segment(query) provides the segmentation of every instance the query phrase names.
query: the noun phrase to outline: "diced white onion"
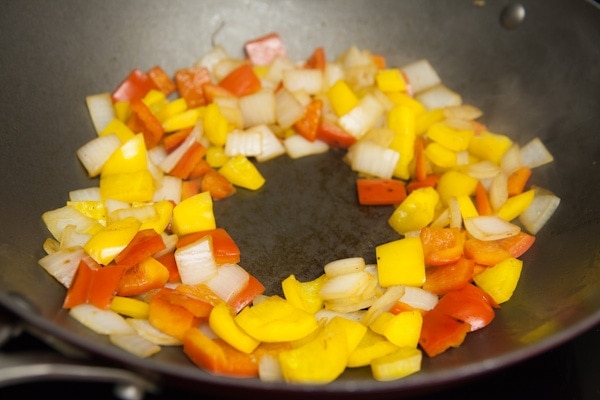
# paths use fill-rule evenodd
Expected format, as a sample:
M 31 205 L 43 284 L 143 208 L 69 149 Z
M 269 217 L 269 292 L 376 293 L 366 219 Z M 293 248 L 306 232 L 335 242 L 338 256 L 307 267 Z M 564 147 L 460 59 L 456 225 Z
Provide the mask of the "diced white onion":
M 38 263 L 52 276 L 66 288 L 70 287 L 73 277 L 76 272 L 80 262 L 82 259 L 86 258 L 86 254 L 84 250 L 81 246 L 75 246 L 73 247 L 60 249 L 53 253 L 47 255 L 38 260 Z
M 303 157 L 316 154 L 324 153 L 329 150 L 329 146 L 324 142 L 320 140 L 310 141 L 306 139 L 301 135 L 295 134 L 284 139 L 283 145 L 289 157 L 293 159 L 297 159 Z
M 379 297 L 375 300 L 371 307 L 367 310 L 362 320 L 363 324 L 369 325 L 382 313 L 390 310 L 393 305 L 404 295 L 405 291 L 405 286 L 401 285 L 389 286 L 384 293 Z
M 423 104 L 427 110 L 430 110 L 452 106 L 457 106 L 462 103 L 462 99 L 459 94 L 451 90 L 442 84 L 440 84 L 429 88 L 415 95 L 415 98 Z
M 450 223 L 450 212 L 449 208 L 445 208 L 434 220 L 430 225 L 430 226 L 434 227 L 443 228 L 449 225 Z M 459 213 L 460 215 L 460 211 L 459 209 Z
M 101 200 L 99 187 L 97 185 L 96 187 L 92 187 L 73 190 L 69 192 L 69 201 L 99 201 Z
M 247 286 L 249 279 L 249 275 L 247 271 L 237 264 L 223 264 L 218 267 L 216 276 L 212 277 L 204 283 L 207 286 L 223 300 L 227 302 L 240 292 Z
M 169 173 L 177 164 L 185 154 L 192 145 L 197 142 L 196 138 L 193 135 L 189 134 L 185 140 L 175 149 L 160 161 L 158 165 L 160 169 L 166 173 Z
M 107 92 L 86 96 L 86 104 L 94 127 L 97 133 L 99 133 L 115 118 L 115 114 L 111 94 Z
M 464 218 L 464 222 L 465 228 L 472 237 L 483 241 L 490 241 L 512 237 L 520 232 L 520 227 L 497 216 L 479 216 L 475 217 Z
M 521 147 L 521 158 L 523 165 L 524 165 L 530 168 L 535 168 L 544 165 L 553 161 L 553 157 L 539 137 L 536 137 L 526 144 Z
M 304 116 L 305 112 L 305 108 L 296 97 L 286 88 L 282 88 L 275 94 L 276 108 L 276 117 L 278 125 L 283 129 L 286 129 L 290 127 Z
M 258 371 L 259 379 L 264 382 L 280 382 L 284 380 L 282 371 L 277 357 L 269 354 L 265 354 L 259 358 L 258 363 Z
M 56 209 L 47 211 L 42 214 L 42 219 L 48 229 L 54 238 L 60 242 L 62 237 L 62 233 L 65 227 L 69 225 L 73 225 L 77 227 L 77 231 L 82 232 L 86 232 L 96 224 L 96 220 L 87 216 L 80 212 L 72 206 L 67 205 Z
M 92 235 L 88 233 L 82 232 L 78 232 L 76 226 L 72 225 L 67 225 L 63 230 L 63 231 L 60 243 L 60 249 L 70 248 L 75 246 L 79 246 L 83 247 L 91 237 Z
M 459 204 L 456 197 L 452 196 L 448 199 L 449 221 L 449 226 L 452 228 L 462 228 L 463 222 Z
M 177 249 L 174 254 L 177 266 L 181 279 L 182 284 L 194 285 L 206 282 L 217 275 L 217 265 L 214 258 L 210 236 L 205 236 L 199 240 Z
M 344 78 L 344 71 L 342 67 L 337 63 L 327 62 L 325 66 L 324 75 L 323 90 L 327 90 L 332 86 L 339 80 Z
M 210 73 L 214 76 L 213 71 L 216 64 L 225 59 L 230 58 L 227 52 L 221 45 L 215 45 L 200 59 L 193 66 L 199 67 L 203 67 L 207 68 Z
M 156 209 L 152 204 L 144 204 L 137 206 L 133 207 L 121 208 L 113 211 L 107 215 L 107 222 L 110 223 L 122 220 L 131 216 L 141 222 L 152 220 L 158 216 Z
M 136 332 L 134 328 L 128 324 L 125 318 L 115 312 L 108 310 L 104 310 L 90 304 L 84 303 L 70 308 L 69 315 L 88 328 L 97 333 L 105 335 L 118 334 L 135 334 Z
M 177 204 L 181 202 L 182 190 L 182 179 L 174 176 L 168 175 L 164 175 L 161 180 L 157 182 L 157 187 L 154 193 L 153 197 L 153 201 L 170 200 Z
M 350 273 L 329 278 L 320 289 L 319 294 L 324 300 L 337 299 L 354 296 L 360 296 L 365 287 L 369 282 L 370 278 L 370 274 L 363 271 Z
M 339 118 L 339 125 L 356 138 L 360 138 L 369 130 L 374 127 L 377 121 L 384 112 L 384 108 L 380 102 L 371 94 L 367 94 L 362 97 L 357 105 L 347 113 Z
M 315 314 L 315 318 L 320 322 L 328 322 L 335 317 L 342 317 L 353 321 L 360 322 L 363 320 L 366 310 L 360 310 L 352 312 L 340 312 L 332 310 L 320 309 Z
M 328 263 L 324 266 L 324 271 L 327 276 L 332 277 L 355 272 L 363 271 L 365 268 L 365 260 L 361 257 L 354 257 L 350 258 L 339 259 Z
M 268 126 L 264 125 L 258 125 L 248 129 L 250 131 L 255 131 L 261 133 L 262 149 L 261 153 L 255 156 L 256 161 L 260 162 L 264 162 L 285 154 L 286 150 L 279 138 L 278 138 Z
M 509 175 L 523 165 L 521 158 L 520 147 L 518 144 L 514 143 L 504 154 L 501 159 L 500 166 L 503 172 L 507 175 Z
M 158 353 L 162 348 L 136 333 L 132 334 L 110 334 L 109 339 L 111 343 L 124 350 L 141 358 L 146 358 Z
M 490 204 L 493 210 L 497 210 L 505 203 L 508 198 L 508 188 L 507 183 L 508 177 L 504 172 L 500 172 L 492 179 L 491 184 L 489 188 L 489 198 Z
M 262 133 L 249 130 L 243 131 L 239 130 L 235 130 L 228 133 L 224 150 L 227 157 L 232 157 L 240 154 L 249 157 L 253 157 L 262 153 Z
M 47 255 L 49 254 L 53 254 L 59 250 L 60 250 L 60 244 L 56 239 L 52 238 L 46 238 L 43 243 L 42 246 Z
M 425 59 L 421 59 L 404 66 L 401 69 L 407 78 L 411 86 L 412 90 L 415 94 L 441 83 L 441 79 L 429 61 Z
M 520 214 L 518 218 L 525 229 L 533 235 L 537 234 L 555 212 L 559 205 L 561 200 L 560 198 L 550 191 L 539 187 L 534 187 L 534 198 L 532 202 L 526 210 Z
M 89 141 L 79 148 L 76 153 L 80 161 L 88 173 L 89 177 L 94 177 L 99 174 L 106 161 L 121 145 L 121 141 L 116 134 L 107 134 L 109 135 L 99 136 Z
M 244 128 L 249 128 L 258 125 L 268 125 L 276 123 L 276 104 L 274 92 L 264 90 L 256 93 L 244 96 L 239 99 L 239 107 L 243 117 L 244 124 Z
M 444 108 L 444 115 L 449 119 L 455 119 L 453 118 L 470 121 L 474 120 L 482 116 L 483 114 L 482 110 L 472 105 L 463 104 L 461 105 L 451 106 Z
M 271 62 L 265 75 L 264 79 L 274 84 L 278 84 L 283 78 L 284 72 L 292 69 L 297 68 L 293 61 L 287 58 L 278 56 Z
M 400 154 L 396 151 L 379 145 L 370 141 L 358 141 L 349 148 L 348 156 L 351 161 L 351 167 L 353 171 L 380 178 L 388 179 L 392 177 L 395 168 L 400 158 Z
M 404 295 L 398 300 L 414 308 L 422 310 L 429 310 L 435 307 L 439 299 L 438 296 L 428 291 L 418 287 L 405 286 L 405 291 Z
M 165 248 L 161 251 L 157 252 L 154 256 L 155 258 L 159 258 L 162 256 L 175 250 L 177 242 L 178 242 L 178 236 L 175 234 L 168 234 L 164 232 L 161 235 L 164 245 L 165 243 Z
M 156 345 L 163 346 L 177 346 L 183 344 L 180 340 L 174 337 L 163 332 L 155 327 L 150 323 L 148 319 L 134 318 L 129 318 L 125 320 L 134 328 L 138 335 L 142 336 L 147 340 Z
M 323 86 L 323 72 L 319 69 L 292 69 L 284 72 L 282 82 L 285 88 L 292 92 L 301 91 L 301 90 L 313 95 L 321 91 Z
M 345 298 L 326 300 L 324 303 L 326 309 L 342 313 L 350 313 L 359 311 L 365 309 L 369 308 L 373 303 L 375 299 L 374 297 L 371 297 L 364 299 L 361 297 L 349 297 Z
M 468 175 L 479 180 L 489 178 L 493 178 L 501 172 L 501 168 L 497 164 L 487 160 L 486 160 L 471 164 L 467 167 L 466 171 Z
M 212 73 L 216 81 L 220 81 L 231 72 L 245 63 L 245 61 L 241 59 L 230 57 L 223 57 L 214 62 L 212 66 Z

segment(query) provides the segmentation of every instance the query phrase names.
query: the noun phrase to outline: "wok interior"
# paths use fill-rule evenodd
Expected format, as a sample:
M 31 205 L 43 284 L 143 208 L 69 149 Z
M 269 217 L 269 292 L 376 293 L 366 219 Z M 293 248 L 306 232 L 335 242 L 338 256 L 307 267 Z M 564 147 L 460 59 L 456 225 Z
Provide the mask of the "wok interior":
M 247 2 L 221 1 L 201 2 L 78 2 L 74 1 L 9 3 L 0 19 L 3 33 L 0 43 L 6 58 L 2 65 L 2 166 L 3 204 L 0 223 L 0 301 L 42 332 L 139 371 L 148 371 L 207 391 L 228 386 L 230 395 L 267 390 L 272 395 L 289 391 L 314 395 L 416 392 L 490 371 L 532 356 L 575 336 L 600 320 L 600 298 L 598 176 L 599 145 L 596 130 L 600 100 L 600 72 L 597 67 L 600 11 L 587 2 L 523 2 L 527 17 L 517 29 L 505 30 L 498 21 L 505 2 L 485 2 L 482 7 L 470 0 L 455 2 L 415 1 L 263 1 Z M 211 376 L 192 365 L 179 349 L 165 349 L 150 360 L 139 360 L 109 345 L 107 340 L 84 329 L 60 310 L 65 290 L 37 265 L 43 240 L 49 235 L 40 218 L 43 212 L 64 205 L 69 191 L 93 185 L 75 156 L 76 149 L 95 136 L 84 101 L 86 95 L 112 90 L 133 68 L 147 69 L 157 64 L 170 72 L 192 64 L 217 43 L 234 55 L 241 55 L 244 41 L 274 31 L 283 37 L 290 58 L 298 60 L 308 57 L 314 47 L 323 46 L 331 59 L 352 45 L 386 56 L 389 66 L 400 66 L 424 57 L 431 62 L 446 85 L 462 95 L 464 103 L 480 107 L 485 115 L 480 119 L 494 132 L 505 134 L 522 144 L 539 135 L 555 158 L 554 163 L 534 170 L 533 183 L 551 190 L 563 199 L 557 212 L 537 236 L 536 244 L 524 257 L 524 271 L 513 298 L 502 307 L 491 326 L 469 335 L 463 346 L 432 359 L 424 358 L 422 372 L 390 384 L 375 382 L 367 369 L 348 370 L 339 380 L 325 387 L 292 387 L 249 380 L 237 381 Z M 258 193 L 241 190 L 232 198 L 214 204 L 217 224 L 228 229 L 242 250 L 241 264 L 265 284 L 269 293 L 280 293 L 280 282 L 292 272 L 302 281 L 317 277 L 326 261 L 358 255 L 373 263 L 375 246 L 398 237 L 385 222 L 392 208 L 356 206 L 353 172 L 341 161 L 342 152 L 333 150 L 326 154 L 293 161 L 284 157 L 258 165 L 268 184 Z

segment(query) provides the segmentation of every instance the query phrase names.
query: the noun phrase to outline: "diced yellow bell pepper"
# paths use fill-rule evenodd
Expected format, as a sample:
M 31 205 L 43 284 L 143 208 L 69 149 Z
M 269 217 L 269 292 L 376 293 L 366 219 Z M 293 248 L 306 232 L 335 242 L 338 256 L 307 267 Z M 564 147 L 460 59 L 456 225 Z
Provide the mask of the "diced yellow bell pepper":
M 433 221 L 437 204 L 439 200 L 439 196 L 435 189 L 429 187 L 417 189 L 411 192 L 404 200 L 393 212 L 387 221 L 393 229 L 402 235 L 407 232 L 419 230 L 426 226 Z
M 414 148 L 416 136 L 415 129 L 415 112 L 411 107 L 401 105 L 393 107 L 388 113 L 387 118 L 388 127 L 395 132 L 394 137 L 388 148 L 396 151 L 401 155 L 394 171 L 393 176 L 402 179 L 410 179 L 409 165 L 414 157 Z
M 205 158 L 209 165 L 214 168 L 218 168 L 224 165 L 229 158 L 226 154 L 223 146 L 209 146 L 206 151 Z
M 258 190 L 264 185 L 265 179 L 252 162 L 245 156 L 240 154 L 239 154 L 228 159 L 219 170 L 222 175 L 233 184 L 237 186 L 252 190 Z
M 224 146 L 226 142 L 227 136 L 229 129 L 229 121 L 221 114 L 219 107 L 216 103 L 212 103 L 206 106 L 203 118 L 203 126 L 205 134 L 210 143 L 216 146 Z
M 379 286 L 386 287 L 397 285 L 404 285 L 420 287 L 425 281 L 425 267 L 423 249 L 421 241 L 419 237 L 408 237 L 380 245 L 376 247 L 376 255 L 378 271 Z
M 248 334 L 258 340 L 264 342 L 287 342 L 297 340 L 309 335 L 316 330 L 319 326 L 315 316 L 303 310 L 292 305 L 291 303 L 277 295 L 273 295 L 255 305 L 244 308 L 238 315 L 234 317 L 237 324 Z
M 190 233 L 214 229 L 216 228 L 216 222 L 213 210 L 213 201 L 210 192 L 202 192 L 189 197 L 183 200 L 173 208 L 173 212 L 171 224 L 173 233 L 180 237 Z
M 115 312 L 122 315 L 133 318 L 147 319 L 149 312 L 149 304 L 141 300 L 129 297 L 119 296 L 114 296 L 110 304 L 110 309 Z
M 253 352 L 258 346 L 260 342 L 249 335 L 238 326 L 231 311 L 225 302 L 222 302 L 214 306 L 209 315 L 209 325 L 216 335 L 236 349 L 242 352 L 249 354 Z
M 347 113 L 359 104 L 359 99 L 350 87 L 345 81 L 340 79 L 331 86 L 327 92 L 327 96 L 335 113 L 339 117 Z
M 314 314 L 323 307 L 323 299 L 319 296 L 319 292 L 327 278 L 324 274 L 314 280 L 307 282 L 299 282 L 293 274 L 282 281 L 282 288 L 285 299 L 293 305 L 310 313 Z
M 400 92 L 406 90 L 406 83 L 404 78 L 402 74 L 399 69 L 395 68 L 389 68 L 391 69 L 380 70 L 376 73 L 375 78 L 377 86 L 381 91 L 386 92 Z
M 426 113 L 426 109 L 424 105 L 413 97 L 404 92 L 389 92 L 391 93 L 386 93 L 386 97 L 396 106 L 405 106 L 411 108 L 414 112 L 416 118 Z
M 457 200 L 461 215 L 463 219 L 479 216 L 479 214 L 470 196 L 466 195 L 461 195 L 456 198 Z
M 142 99 L 142 101 L 150 110 L 154 114 L 168 103 L 165 94 L 159 90 L 155 89 L 151 89 Z
M 441 200 L 444 204 L 448 204 L 448 199 L 452 196 L 457 198 L 463 195 L 471 196 L 475 191 L 478 180 L 464 173 L 454 170 L 450 170 L 441 175 L 436 188 Z
M 441 121 L 445 120 L 445 115 L 444 110 L 440 108 L 437 108 L 425 112 L 425 113 L 417 115 L 416 126 L 416 133 L 419 135 L 426 133 L 430 126 Z
M 441 145 L 455 152 L 462 151 L 468 149 L 470 141 L 474 134 L 474 130 L 461 130 L 455 129 L 443 123 L 433 123 L 427 130 L 427 134 L 428 138 Z
M 102 201 L 90 201 L 68 201 L 67 205 L 74 208 L 83 214 L 98 221 L 98 222 L 105 223 L 106 221 L 106 211 L 104 205 Z
M 395 352 L 375 359 L 371 363 L 371 369 L 373 377 L 379 381 L 389 381 L 402 378 L 417 372 L 421 369 L 422 357 L 422 352 L 418 349 L 410 347 L 404 347 L 406 348 L 401 348 Z
M 135 172 L 106 175 L 101 175 L 100 180 L 100 194 L 102 200 L 111 199 L 118 200 L 130 203 L 139 202 L 148 202 L 152 200 L 155 188 L 155 183 L 152 175 L 147 169 Z
M 443 168 L 451 168 L 457 166 L 457 154 L 453 151 L 435 142 L 430 142 L 426 147 L 424 151 L 426 158 L 431 162 L 437 166 Z
M 134 132 L 123 122 L 119 118 L 115 118 L 109 122 L 106 126 L 99 134 L 99 136 L 104 136 L 113 133 L 118 137 L 121 143 L 125 143 L 130 140 L 135 136 L 135 132 Z
M 139 230 L 149 229 L 153 229 L 159 234 L 163 233 L 171 221 L 172 212 L 174 207 L 172 202 L 168 200 L 163 200 L 150 205 L 154 208 L 155 212 L 153 217 L 140 221 L 143 223 Z
M 282 374 L 286 382 L 308 384 L 325 384 L 334 380 L 342 374 L 346 368 L 349 356 L 358 345 L 368 329 L 359 322 L 336 316 L 330 320 L 314 339 L 299 347 L 283 351 L 279 354 L 279 358 Z
M 395 315 L 389 312 L 382 312 L 369 326 L 373 331 L 384 336 L 392 343 L 399 347 L 417 347 L 421 331 L 423 319 L 422 314 L 416 310 L 401 312 Z
M 493 266 L 487 268 L 482 272 L 474 276 L 473 279 L 477 286 L 492 297 L 496 303 L 500 304 L 509 300 L 517 286 L 521 273 L 523 264 L 522 260 L 510 257 Z
M 398 350 L 398 347 L 383 336 L 375 332 L 371 329 L 367 329 L 361 341 L 355 349 L 355 350 L 350 353 L 347 365 L 349 367 L 358 367 L 370 365 L 371 361 L 376 358 L 389 354 Z
M 101 170 L 101 175 L 109 175 L 136 172 L 148 169 L 147 150 L 145 143 L 143 134 L 139 133 L 129 140 L 121 145 L 116 151 L 114 151 L 104 164 Z
M 88 240 L 84 246 L 84 250 L 97 262 L 102 265 L 108 265 L 129 243 L 137 233 L 141 224 L 137 219 L 130 217 L 109 224 L 105 227 L 97 232 Z
M 155 113 L 155 117 L 162 123 L 168 119 L 186 111 L 188 106 L 186 100 L 182 97 L 181 97 L 167 103 Z
M 130 103 L 127 101 L 118 101 L 113 104 L 113 106 L 115 113 L 115 117 L 119 120 L 123 122 L 129 121 L 128 120 L 131 114 Z
M 169 117 L 162 122 L 162 126 L 165 132 L 174 132 L 182 129 L 189 128 L 195 126 L 200 117 L 202 112 L 200 108 L 192 108 L 179 113 Z
M 495 214 L 501 218 L 507 221 L 511 221 L 519 216 L 523 212 L 528 208 L 533 201 L 535 194 L 535 189 L 531 189 L 524 192 L 514 196 L 509 197 L 501 206 L 496 212 Z
M 470 153 L 471 153 L 478 158 L 484 160 L 488 160 L 493 162 L 499 164 L 503 156 L 510 148 L 513 144 L 513 141 L 507 136 L 486 131 L 471 138 L 468 149 Z

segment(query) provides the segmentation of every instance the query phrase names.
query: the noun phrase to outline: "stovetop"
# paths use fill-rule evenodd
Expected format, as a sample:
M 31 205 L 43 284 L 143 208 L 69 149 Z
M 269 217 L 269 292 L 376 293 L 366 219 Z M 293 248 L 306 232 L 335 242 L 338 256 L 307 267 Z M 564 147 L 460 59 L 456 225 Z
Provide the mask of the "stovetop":
M 430 392 L 426 396 L 408 398 L 436 400 L 460 398 L 462 400 L 475 399 L 546 399 L 591 400 L 600 398 L 600 324 L 573 340 L 519 364 L 496 371 L 465 383 L 458 383 L 450 387 Z M 62 399 L 85 399 L 94 398 L 128 400 L 136 400 L 136 394 L 118 393 L 117 386 L 111 383 L 63 380 L 59 379 L 24 383 L 0 387 L 0 399 L 10 399 L 28 396 L 58 396 Z M 8 356 L 23 354 L 50 353 L 54 350 L 33 335 L 23 332 L 5 342 L 0 351 L 0 355 Z M 208 398 L 200 392 L 189 392 L 176 387 L 161 387 L 158 393 L 141 393 L 143 400 L 164 399 L 185 400 L 189 399 L 218 400 L 226 399 L 225 395 L 221 398 Z

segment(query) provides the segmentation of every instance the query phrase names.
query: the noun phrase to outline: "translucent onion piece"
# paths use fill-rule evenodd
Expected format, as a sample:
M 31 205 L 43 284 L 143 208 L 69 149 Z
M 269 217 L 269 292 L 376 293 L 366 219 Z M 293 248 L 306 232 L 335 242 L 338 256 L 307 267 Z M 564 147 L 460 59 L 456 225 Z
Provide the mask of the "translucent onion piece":
M 332 277 L 355 272 L 363 271 L 365 268 L 365 260 L 361 257 L 354 257 L 350 258 L 341 259 L 330 262 L 324 266 L 324 271 L 327 276 Z
M 392 177 L 395 168 L 401 155 L 396 151 L 379 145 L 370 141 L 359 141 L 350 147 L 348 156 L 350 157 L 352 170 L 375 177 L 388 179 Z
M 89 141 L 79 148 L 76 153 L 80 161 L 88 173 L 91 178 L 99 175 L 103 166 L 108 158 L 121 146 L 121 142 L 116 134 L 107 134 L 109 135 L 99 136 Z
M 147 340 L 156 345 L 163 346 L 177 346 L 183 344 L 180 340 L 172 336 L 167 334 L 156 328 L 146 319 L 131 318 L 125 319 L 135 330 L 139 336 L 143 337 Z
M 254 157 L 262 153 L 262 133 L 248 130 L 247 131 L 235 130 L 228 133 L 224 150 L 227 157 L 230 157 L 241 154 L 247 157 Z
M 96 333 L 107 335 L 116 334 L 136 334 L 135 330 L 131 325 L 127 323 L 126 319 L 120 315 L 110 310 L 104 310 L 96 307 L 90 304 L 80 304 L 70 309 L 69 315 Z
M 508 198 L 507 175 L 503 172 L 499 172 L 492 180 L 489 189 L 489 198 L 490 204 L 493 210 L 498 210 L 505 202 Z
M 530 168 L 535 168 L 553 161 L 553 157 L 552 155 L 545 146 L 539 137 L 536 137 L 526 144 L 521 147 L 521 158 L 523 165 L 524 165 Z
M 283 78 L 285 71 L 297 68 L 293 61 L 287 58 L 283 57 L 276 57 L 271 63 L 267 72 L 264 78 L 265 80 L 270 82 L 275 85 L 279 83 Z
M 315 318 L 320 322 L 328 322 L 332 319 L 337 316 L 345 318 L 353 321 L 360 322 L 362 321 L 366 312 L 365 310 L 360 310 L 352 312 L 340 312 L 332 310 L 320 309 L 315 314 Z
M 60 248 L 63 249 L 70 248 L 75 246 L 79 246 L 83 247 L 88 241 L 92 235 L 87 233 L 77 232 L 75 225 L 67 225 L 63 231 L 60 243 Z
M 42 214 L 42 219 L 48 229 L 54 238 L 60 242 L 62 237 L 62 233 L 64 228 L 69 225 L 73 225 L 77 227 L 77 231 L 82 232 L 86 232 L 98 222 L 96 220 L 87 216 L 80 212 L 72 206 L 67 205 L 53 210 L 47 211 Z
M 464 225 L 469 234 L 475 238 L 484 241 L 489 241 L 501 239 L 514 236 L 520 232 L 520 227 L 497 216 L 479 216 L 475 217 L 464 218 Z
M 76 246 L 69 248 L 64 248 L 47 255 L 38 260 L 38 262 L 45 270 L 65 287 L 70 287 L 72 280 L 81 260 L 88 257 L 81 246 Z
M 95 186 L 97 187 L 92 187 L 73 190 L 69 192 L 69 201 L 99 201 L 101 200 L 99 187 Z
M 156 209 L 152 204 L 144 204 L 142 205 L 133 207 L 121 208 L 113 211 L 107 215 L 107 222 L 110 223 L 122 220 L 129 217 L 132 217 L 142 222 L 154 219 L 158 216 Z
M 459 204 L 455 196 L 453 196 L 448 199 L 449 221 L 449 226 L 452 228 L 462 228 L 463 222 L 462 215 Z
M 182 179 L 174 176 L 168 175 L 164 175 L 161 180 L 157 182 L 157 187 L 154 193 L 153 197 L 153 201 L 170 200 L 177 204 L 181 202 L 182 188 Z
M 158 165 L 160 169 L 166 173 L 169 173 L 177 164 L 185 154 L 188 150 L 197 140 L 193 135 L 189 134 L 185 140 L 175 149 L 170 153 L 163 159 L 162 159 Z
M 482 179 L 493 178 L 501 172 L 501 168 L 496 164 L 487 160 L 485 160 L 469 165 L 466 170 L 467 174 L 472 177 L 480 180 Z
M 178 236 L 175 234 L 167 234 L 163 232 L 161 235 L 163 241 L 165 245 L 165 248 L 161 251 L 155 253 L 154 258 L 159 258 L 162 256 L 175 250 L 177 242 L 178 242 Z
M 429 310 L 435 307 L 439 299 L 438 296 L 432 293 L 421 288 L 409 286 L 405 286 L 405 292 L 403 296 L 398 300 L 412 307 L 423 310 Z
M 325 308 L 329 310 L 338 312 L 343 313 L 350 313 L 365 309 L 371 307 L 375 299 L 375 298 L 364 299 L 358 298 L 347 298 L 345 299 L 341 299 L 329 300 L 325 302 Z
M 537 234 L 540 230 L 548 221 L 555 212 L 560 203 L 561 199 L 553 193 L 548 190 L 538 187 L 534 187 L 535 194 L 532 202 L 530 205 L 518 218 L 525 229 L 533 235 Z
M 265 125 L 260 125 L 247 129 L 249 130 L 261 133 L 262 149 L 261 153 L 255 156 L 256 161 L 260 162 L 264 162 L 280 156 L 286 153 L 286 149 L 281 142 L 273 132 L 270 128 Z
M 445 208 L 434 220 L 430 225 L 430 226 L 435 227 L 442 228 L 450 225 L 450 212 L 449 208 Z
M 107 92 L 108 93 L 101 93 L 87 96 L 85 99 L 88 110 L 94 127 L 97 133 L 100 133 L 108 124 L 111 121 L 116 117 L 113 105 L 111 94 Z
M 193 65 L 199 67 L 203 67 L 207 68 L 210 73 L 213 74 L 214 66 L 221 61 L 230 57 L 227 52 L 221 45 L 216 45 L 210 49 L 206 54 Z
M 482 110 L 472 105 L 463 104 L 461 105 L 445 107 L 444 111 L 444 115 L 449 119 L 474 120 L 482 116 L 483 114 Z
M 345 298 L 344 297 L 360 296 L 365 287 L 369 282 L 372 275 L 363 271 L 358 271 L 360 272 L 350 273 L 333 277 L 329 279 L 324 283 L 319 292 L 320 297 L 325 300 Z
M 205 282 L 206 287 L 207 286 L 224 301 L 228 301 L 243 290 L 247 286 L 249 279 L 249 275 L 247 271 L 237 264 L 223 264 L 218 267 L 216 276 L 213 277 Z
M 360 138 L 369 130 L 374 127 L 377 121 L 385 111 L 381 103 L 371 94 L 366 94 L 353 109 L 339 118 L 339 125 L 356 138 Z
M 260 381 L 269 382 L 280 382 L 284 380 L 280 365 L 277 357 L 269 354 L 265 354 L 259 358 L 258 363 L 258 373 Z
M 319 69 L 292 69 L 284 72 L 282 81 L 285 88 L 292 92 L 300 91 L 304 91 L 312 95 L 321 92 L 323 85 L 323 72 Z
M 427 110 L 430 110 L 452 106 L 457 106 L 462 103 L 462 99 L 459 94 L 451 90 L 442 84 L 439 84 L 419 93 L 415 95 L 415 98 L 423 104 Z
M 283 129 L 286 129 L 290 127 L 304 116 L 305 112 L 305 108 L 295 96 L 287 88 L 283 88 L 278 90 L 275 96 L 276 108 L 276 117 L 278 125 Z
M 362 321 L 367 327 L 371 323 L 382 313 L 390 310 L 393 305 L 404 295 L 405 291 L 405 287 L 400 285 L 388 287 L 384 293 L 379 297 L 378 297 L 367 311 L 363 317 Z
M 109 339 L 111 343 L 124 350 L 141 358 L 146 358 L 158 353 L 162 348 L 136 333 L 132 334 L 110 334 Z
M 203 283 L 217 275 L 217 265 L 215 261 L 212 249 L 212 241 L 210 236 L 205 236 L 199 240 L 177 249 L 174 254 L 181 280 L 182 283 L 192 285 Z
M 48 238 L 44 241 L 42 246 L 47 255 L 52 254 L 60 250 L 60 244 L 56 239 L 52 238 Z
M 284 139 L 283 145 L 289 157 L 295 159 L 315 154 L 325 153 L 329 150 L 329 146 L 324 142 L 320 140 L 310 141 L 306 139 L 301 135 L 296 134 Z
M 324 75 L 323 90 L 328 90 L 332 86 L 339 80 L 344 78 L 344 70 L 340 64 L 331 62 L 327 62 L 325 66 Z
M 520 147 L 519 145 L 515 143 L 508 149 L 501 159 L 500 166 L 503 172 L 507 175 L 509 175 L 523 165 L 521 158 Z
M 270 125 L 276 123 L 276 105 L 275 94 L 271 91 L 264 90 L 253 94 L 241 97 L 239 100 L 239 107 L 243 117 L 244 124 L 244 128 L 249 128 L 258 125 Z
M 441 83 L 441 79 L 433 67 L 428 60 L 422 59 L 404 66 L 401 69 L 407 78 L 410 84 L 412 89 L 415 94 Z

